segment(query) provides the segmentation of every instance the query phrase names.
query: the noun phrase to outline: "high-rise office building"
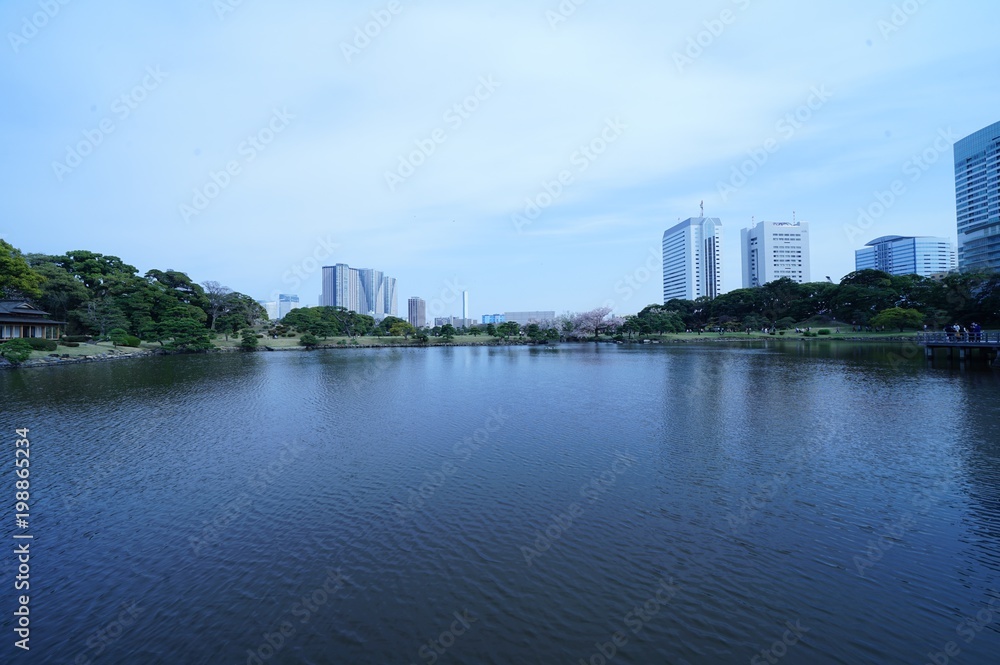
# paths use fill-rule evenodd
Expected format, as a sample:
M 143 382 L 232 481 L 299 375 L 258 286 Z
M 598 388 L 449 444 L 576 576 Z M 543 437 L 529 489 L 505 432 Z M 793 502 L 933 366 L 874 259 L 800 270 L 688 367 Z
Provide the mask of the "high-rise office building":
M 408 323 L 415 328 L 420 329 L 426 327 L 426 301 L 418 297 L 411 297 L 408 302 Z
M 279 319 L 279 303 L 276 301 L 269 301 L 261 299 L 256 302 L 263 307 L 269 320 L 273 321 Z
M 395 278 L 387 277 L 380 271 L 368 269 L 354 269 L 345 264 L 323 267 L 321 305 L 332 307 L 341 307 L 362 314 L 370 315 L 379 320 L 391 315 L 396 317 L 398 309 Z
M 463 291 L 462 294 L 463 305 L 462 310 L 462 320 L 469 320 L 469 300 L 468 291 Z
M 674 299 L 695 300 L 703 296 L 714 298 L 721 294 L 723 280 L 722 263 L 722 227 L 720 219 L 699 217 L 685 220 L 667 230 L 663 235 L 662 247 L 663 265 L 663 292 L 664 302 Z
M 958 243 L 957 257 L 959 269 L 1000 268 L 1000 121 L 970 135 L 954 145 Z
M 856 250 L 856 270 L 875 269 L 894 275 L 908 275 L 915 274 L 926 278 L 955 270 L 957 264 L 955 248 L 948 238 L 927 237 L 883 236 L 870 242 L 862 249 Z
M 799 283 L 810 282 L 809 231 L 807 222 L 772 222 L 762 221 L 749 228 L 741 230 L 743 288 L 754 288 L 785 277 Z
M 278 299 L 278 305 L 277 318 L 282 318 L 292 311 L 301 307 L 299 296 L 290 294 L 279 294 Z

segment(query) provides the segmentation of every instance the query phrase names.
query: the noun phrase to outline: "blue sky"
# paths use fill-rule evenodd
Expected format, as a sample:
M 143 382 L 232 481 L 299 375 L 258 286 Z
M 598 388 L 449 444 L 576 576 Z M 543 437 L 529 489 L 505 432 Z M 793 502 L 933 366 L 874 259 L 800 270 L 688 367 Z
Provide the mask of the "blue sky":
M 739 230 L 755 219 L 811 222 L 813 279 L 839 278 L 853 270 L 853 251 L 874 237 L 891 234 L 956 236 L 951 142 L 1000 119 L 999 50 L 995 33 L 1000 5 L 983 1 L 846 1 L 812 6 L 777 0 L 574 2 L 265 2 L 261 0 L 181 0 L 171 3 L 12 0 L 0 6 L 0 60 L 3 210 L 0 236 L 28 253 L 86 249 L 120 256 L 141 269 L 182 269 L 198 281 L 215 280 L 260 299 L 287 291 L 314 305 L 320 290 L 319 265 L 340 262 L 383 270 L 398 279 L 401 311 L 408 296 L 423 296 L 438 314 L 460 313 L 451 291 L 469 289 L 472 314 L 541 309 L 580 311 L 607 304 L 626 314 L 661 299 L 659 248 L 664 229 L 704 208 L 725 224 L 725 287 L 740 287 Z M 859 227 L 859 208 L 878 213 Z

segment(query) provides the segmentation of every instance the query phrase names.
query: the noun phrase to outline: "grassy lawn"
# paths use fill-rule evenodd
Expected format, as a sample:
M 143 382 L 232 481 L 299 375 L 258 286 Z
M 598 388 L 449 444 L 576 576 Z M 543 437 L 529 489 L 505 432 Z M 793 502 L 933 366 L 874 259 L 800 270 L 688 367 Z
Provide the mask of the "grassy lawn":
M 82 343 L 77 347 L 68 347 L 60 344 L 55 351 L 32 351 L 30 359 L 33 360 L 45 358 L 54 353 L 61 355 L 67 355 L 72 358 L 76 358 L 84 356 L 91 356 L 104 355 L 110 352 L 125 353 L 134 352 L 138 349 L 127 347 L 116 347 L 110 342 L 92 342 L 90 343 Z M 159 344 L 142 343 L 141 349 L 152 349 L 159 348 Z

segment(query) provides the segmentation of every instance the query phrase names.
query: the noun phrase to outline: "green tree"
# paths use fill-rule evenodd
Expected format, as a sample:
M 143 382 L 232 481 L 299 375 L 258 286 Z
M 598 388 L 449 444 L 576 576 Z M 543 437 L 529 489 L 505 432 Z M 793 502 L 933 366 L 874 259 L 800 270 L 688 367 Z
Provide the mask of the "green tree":
M 544 339 L 544 332 L 537 323 L 530 323 L 525 328 L 525 335 L 531 342 L 536 344 Z
M 208 302 L 208 325 L 210 329 L 216 330 L 216 321 L 227 309 L 232 290 L 216 281 L 207 281 L 202 284 L 204 294 Z
M 41 288 L 45 280 L 42 276 L 32 269 L 28 262 L 18 249 L 1 239 L 0 240 L 0 298 L 36 298 L 42 295 Z
M 163 321 L 149 324 L 143 329 L 143 333 L 147 340 L 159 342 L 163 347 L 172 350 L 187 352 L 205 351 L 213 347 L 208 331 L 200 321 L 190 316 L 190 309 L 183 307 L 176 307 L 167 313 Z
M 248 324 L 243 317 L 235 313 L 227 313 L 220 316 L 215 319 L 215 331 L 222 333 L 228 342 L 229 336 L 239 334 L 242 328 Z
M 180 318 L 166 322 L 166 332 L 171 340 L 165 345 L 168 349 L 187 352 L 195 352 L 209 350 L 213 347 L 208 331 L 202 323 L 191 318 Z
M 469 334 L 474 337 L 480 336 L 483 332 L 482 328 L 474 325 L 469 330 Z
M 32 351 L 31 345 L 25 339 L 14 339 L 0 344 L 0 357 L 2 357 L 14 365 L 18 365 L 29 359 Z
M 208 323 L 211 304 L 202 286 L 192 281 L 185 273 L 172 270 L 163 271 L 159 270 L 149 270 L 145 276 L 146 280 L 155 285 L 161 286 L 174 299 L 179 302 L 201 310 L 205 317 L 193 317 Z
M 113 297 L 106 295 L 98 299 L 87 302 L 83 311 L 80 315 L 81 320 L 90 330 L 94 331 L 101 337 L 106 337 L 112 329 L 123 329 L 128 327 L 129 321 Z
M 314 335 L 310 333 L 306 333 L 301 336 L 299 341 L 299 345 L 303 346 L 309 349 L 315 348 L 319 343 L 319 339 Z
M 34 270 L 45 279 L 41 287 L 41 295 L 36 299 L 36 303 L 44 310 L 50 313 L 55 320 L 71 321 L 70 312 L 83 306 L 91 298 L 90 293 L 84 284 L 47 256 L 39 254 L 31 254 L 26 257 Z M 78 319 L 72 322 L 78 324 Z
M 415 332 L 415 328 L 405 321 L 399 320 L 390 327 L 389 331 L 389 335 L 395 337 L 401 336 L 405 339 L 409 339 L 409 336 Z
M 441 327 L 440 335 L 443 341 L 450 342 L 455 338 L 456 330 L 452 324 L 448 323 Z
M 622 326 L 622 330 L 627 334 L 629 340 L 631 341 L 634 334 L 641 332 L 641 328 L 640 321 L 636 315 L 627 315 Z
M 128 335 L 128 331 L 121 328 L 116 328 L 108 331 L 108 337 L 114 346 L 124 345 L 125 339 Z
M 655 333 L 659 334 L 683 332 L 686 328 L 684 320 L 678 312 L 661 305 L 649 305 L 636 315 L 634 325 L 626 323 L 625 329 L 627 333 L 631 329 L 646 334 Z
M 240 336 L 241 334 L 240 348 L 246 351 L 251 351 L 256 349 L 259 344 L 259 340 L 256 331 L 250 328 L 246 328 L 241 331 Z
M 388 316 L 379 322 L 375 329 L 375 334 L 380 337 L 384 335 L 392 336 L 391 329 L 399 323 L 406 324 L 407 322 L 397 317 Z
M 97 253 L 81 250 L 75 250 L 54 258 L 57 263 L 68 272 L 82 281 L 94 297 L 99 297 L 107 294 L 108 282 L 125 277 L 135 277 L 138 271 L 135 267 L 125 263 L 120 258 L 113 256 L 105 256 Z
M 925 318 L 924 314 L 917 310 L 894 307 L 882 311 L 870 321 L 871 326 L 882 327 L 898 328 L 901 333 L 906 328 L 919 328 L 923 325 Z
M 508 321 L 497 326 L 496 329 L 497 334 L 505 341 L 509 340 L 513 336 L 517 336 L 520 332 L 520 325 L 514 321 Z

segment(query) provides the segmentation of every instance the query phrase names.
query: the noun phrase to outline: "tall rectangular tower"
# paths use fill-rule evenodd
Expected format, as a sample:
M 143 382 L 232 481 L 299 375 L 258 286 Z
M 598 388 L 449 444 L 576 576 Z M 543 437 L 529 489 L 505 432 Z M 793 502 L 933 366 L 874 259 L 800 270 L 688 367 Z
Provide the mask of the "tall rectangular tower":
M 695 300 L 703 296 L 715 299 L 722 291 L 723 276 L 722 267 L 722 227 L 720 218 L 688 218 L 664 232 L 662 243 L 663 261 L 663 292 L 664 302 L 674 299 Z
M 426 301 L 418 297 L 411 297 L 408 302 L 408 320 L 409 324 L 418 329 L 426 327 Z
M 960 270 L 987 268 L 1000 268 L 1000 121 L 970 135 L 954 145 L 958 242 L 958 266 Z
M 743 278 L 742 282 L 743 288 L 754 288 L 785 277 L 799 283 L 810 282 L 810 266 L 808 222 L 772 222 L 762 221 L 751 227 L 741 230 Z

